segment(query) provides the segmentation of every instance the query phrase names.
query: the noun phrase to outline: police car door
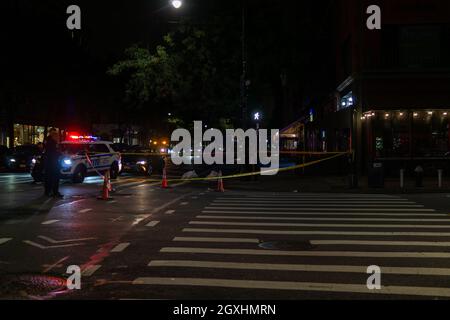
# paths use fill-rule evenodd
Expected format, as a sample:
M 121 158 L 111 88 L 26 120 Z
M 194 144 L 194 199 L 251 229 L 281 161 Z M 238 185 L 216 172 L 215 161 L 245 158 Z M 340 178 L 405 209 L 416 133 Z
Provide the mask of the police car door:
M 89 156 L 91 160 L 92 164 L 93 165 L 89 168 L 90 172 L 95 170 L 100 171 L 109 169 L 111 165 L 110 161 L 111 155 L 107 146 L 103 144 L 91 144 L 89 147 L 90 153 L 89 151 Z

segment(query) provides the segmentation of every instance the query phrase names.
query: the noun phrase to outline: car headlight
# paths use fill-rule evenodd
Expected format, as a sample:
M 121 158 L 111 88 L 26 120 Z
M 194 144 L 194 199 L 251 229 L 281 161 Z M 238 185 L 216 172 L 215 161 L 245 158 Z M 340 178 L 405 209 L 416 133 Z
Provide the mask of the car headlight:
M 136 164 L 139 165 L 146 165 L 147 163 L 147 161 L 137 161 Z
M 17 162 L 16 161 L 15 159 L 10 159 L 9 161 L 13 163 Z
M 72 165 L 72 163 L 71 159 L 65 159 L 64 158 L 63 163 L 68 166 Z
M 32 164 L 36 164 L 37 160 L 34 158 L 31 160 Z

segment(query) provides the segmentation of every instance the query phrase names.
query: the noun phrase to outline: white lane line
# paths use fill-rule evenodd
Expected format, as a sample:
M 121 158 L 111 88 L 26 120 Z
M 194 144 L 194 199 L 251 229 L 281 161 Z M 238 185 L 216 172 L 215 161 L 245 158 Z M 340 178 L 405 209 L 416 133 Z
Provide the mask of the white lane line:
M 293 223 L 261 223 L 239 222 L 231 222 L 215 221 L 211 222 L 207 221 L 190 221 L 189 224 L 194 225 L 201 225 L 224 226 L 241 226 L 282 227 L 294 227 L 317 228 L 322 228 L 320 227 L 329 228 L 378 228 L 419 229 L 450 229 L 450 225 L 410 225 L 396 224 L 392 225 L 388 224 L 326 224 Z
M 365 246 L 408 246 L 406 247 L 412 246 L 435 247 L 450 247 L 450 242 L 434 241 L 435 242 L 415 241 L 374 241 L 352 240 L 312 240 L 309 242 L 313 245 L 342 245 Z
M 424 237 L 450 237 L 450 233 L 430 232 L 374 232 L 342 231 L 292 231 L 270 230 L 239 229 L 218 229 L 196 228 L 185 228 L 182 232 L 209 233 L 215 233 L 238 234 L 256 234 L 279 235 L 308 235 L 312 236 L 317 235 L 359 236 L 408 236 L 415 237 L 419 236 Z
M 445 288 L 421 287 L 408 287 L 394 286 L 384 287 L 380 290 L 368 290 L 367 285 L 351 284 L 316 283 L 296 282 L 239 280 L 187 278 L 170 278 L 144 277 L 133 280 L 133 285 L 151 285 L 174 286 L 214 287 L 254 289 L 275 290 L 305 291 L 351 293 L 360 293 L 376 295 L 378 294 L 393 295 L 443 297 L 450 297 L 450 289 Z
M 82 272 L 82 276 L 87 277 L 89 277 L 93 275 L 97 270 L 101 268 L 101 265 L 88 265 Z
M 117 253 L 119 252 L 123 252 L 130 244 L 131 243 L 121 243 L 119 244 L 112 249 L 111 252 Z
M 153 260 L 147 265 L 150 267 L 181 267 L 204 268 L 229 269 L 256 270 L 290 271 L 313 272 L 346 273 L 356 273 L 367 274 L 367 266 L 324 265 L 308 265 L 288 264 L 242 263 L 215 261 L 202 261 L 180 260 Z M 420 268 L 398 267 L 383 267 L 381 269 L 383 274 L 410 275 L 433 276 L 450 276 L 450 268 Z
M 61 220 L 47 220 L 49 221 L 45 221 L 40 224 L 44 225 L 48 225 L 53 224 L 60 221 Z
M 109 201 L 108 204 L 113 204 L 118 202 L 115 200 L 111 200 L 113 201 Z
M 45 246 L 29 240 L 24 240 L 23 243 L 36 247 L 43 250 L 49 249 L 64 248 L 72 247 L 77 246 L 81 246 L 85 244 L 83 243 L 78 243 L 59 245 Z
M 12 238 L 0 238 L 0 245 L 4 244 L 12 240 Z
M 56 267 L 60 267 L 62 262 L 63 262 L 69 258 L 71 256 L 67 256 L 63 258 L 62 258 L 56 262 L 50 265 L 46 266 L 46 267 L 43 271 L 43 273 L 46 273 L 50 271 Z
M 285 207 L 300 208 L 307 207 L 313 205 L 317 208 L 346 208 L 351 207 L 356 208 L 354 207 L 369 208 L 387 208 L 385 207 L 394 208 L 424 208 L 424 205 L 405 205 L 399 204 L 401 205 L 395 204 L 363 204 L 359 205 L 351 204 L 323 204 L 320 202 L 316 203 L 294 204 L 289 204 L 279 203 L 275 204 L 257 203 L 253 204 L 243 203 L 213 203 L 209 206 L 226 206 L 231 208 L 236 207 L 240 208 L 243 207 L 250 207 L 254 208 L 265 207 L 276 207 L 287 208 Z
M 174 212 L 176 211 L 174 210 L 168 210 L 164 213 L 168 215 L 175 213 Z
M 239 249 L 217 248 L 202 248 L 180 247 L 165 247 L 160 250 L 161 253 L 181 253 L 204 254 L 238 255 L 259 256 L 280 256 L 303 257 L 338 257 L 342 258 L 346 257 L 353 258 L 401 258 L 440 259 L 446 259 L 450 258 L 450 252 L 364 252 L 342 251 L 286 251 L 254 249 Z
M 86 209 L 80 210 L 79 213 L 85 213 L 89 212 L 93 210 L 92 208 L 88 208 Z
M 180 204 L 181 206 L 185 206 L 189 204 L 189 202 L 181 202 Z
M 149 227 L 154 227 L 160 223 L 160 221 L 153 221 L 149 222 L 146 226 Z
M 39 235 L 38 238 L 48 241 L 49 243 L 56 244 L 61 244 L 75 242 L 79 242 L 91 240 L 95 240 L 97 238 L 81 238 L 77 239 L 59 240 L 55 240 L 49 237 Z
M 268 208 L 266 207 L 256 208 L 251 205 L 250 209 L 263 211 L 278 210 L 290 211 L 294 210 L 296 211 L 300 210 L 316 212 L 322 212 L 326 211 L 333 212 L 406 212 L 435 212 L 435 209 L 429 209 L 421 208 L 423 209 L 407 208 L 347 208 L 316 208 L 318 207 L 312 208 L 305 207 L 297 208 L 286 208 L 278 207 Z M 235 207 L 225 206 L 227 207 L 211 206 L 205 207 L 206 210 L 217 210 L 219 209 L 224 210 L 228 209 L 229 210 L 238 209 L 242 208 L 238 205 Z
M 353 204 L 384 204 L 388 205 L 405 204 L 416 204 L 416 202 L 409 201 L 405 200 L 387 200 L 389 201 L 384 200 L 380 201 L 368 200 L 367 201 L 339 200 L 319 199 L 315 200 L 282 200 L 284 199 L 276 200 L 253 200 L 249 201 L 245 199 L 239 200 L 213 200 L 214 203 L 230 204 L 239 203 L 245 203 L 249 204 L 254 203 L 259 204 L 263 203 L 264 204 L 308 204 L 325 203 L 348 204 L 352 205 Z
M 322 194 L 299 194 L 295 195 L 283 194 L 276 194 L 260 195 L 244 196 L 236 199 L 266 199 L 270 198 L 279 199 L 281 198 L 286 199 L 292 198 L 295 199 L 299 199 L 311 197 L 316 198 L 340 198 L 338 199 L 347 198 L 353 198 L 376 199 L 404 199 L 398 196 L 383 195 L 375 194 L 333 194 L 326 193 Z M 217 199 L 225 199 L 237 198 L 232 196 L 221 197 Z
M 342 218 L 338 217 L 334 218 L 326 218 L 310 217 L 306 218 L 290 217 L 274 217 L 252 216 L 235 216 L 229 215 L 225 216 L 213 215 L 200 215 L 195 218 L 202 219 L 218 219 L 241 220 L 266 220 L 289 221 L 351 221 L 363 221 L 386 222 L 442 222 L 446 222 L 450 223 L 450 219 L 409 219 L 399 218 L 395 219 L 391 218 L 390 219 L 386 218 Z
M 226 238 L 206 237 L 176 237 L 171 241 L 178 242 L 201 242 L 222 243 L 257 243 L 261 242 L 257 239 L 243 238 Z
M 398 216 L 396 217 L 402 216 L 413 217 L 411 216 L 430 217 L 449 217 L 445 214 L 437 214 L 425 213 L 421 214 L 407 213 L 393 213 L 365 212 L 367 213 L 355 212 L 348 213 L 342 212 L 281 212 L 273 211 L 275 212 L 250 211 L 222 210 L 203 210 L 202 213 L 213 214 L 231 214 L 268 215 L 298 215 L 302 216 L 307 215 L 321 216 L 319 215 L 334 216 Z

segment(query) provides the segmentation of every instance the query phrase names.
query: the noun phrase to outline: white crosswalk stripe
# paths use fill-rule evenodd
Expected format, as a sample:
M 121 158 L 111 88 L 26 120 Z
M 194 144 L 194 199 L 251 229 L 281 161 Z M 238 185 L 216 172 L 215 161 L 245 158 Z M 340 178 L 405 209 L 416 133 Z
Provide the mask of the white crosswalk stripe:
M 168 278 L 141 277 L 134 280 L 134 285 L 154 285 L 183 287 L 190 286 L 222 288 L 242 288 L 256 290 L 318 291 L 328 293 L 415 296 L 437 298 L 450 297 L 450 284 L 437 286 L 436 283 L 446 283 L 450 273 L 450 215 L 398 196 L 382 195 L 321 194 L 277 195 L 269 194 L 265 196 L 222 196 L 212 201 L 182 228 L 171 245 L 161 248 L 159 258 L 148 261 L 149 269 L 162 268 L 168 273 Z M 381 290 L 370 291 L 366 286 L 367 268 L 372 265 L 380 266 L 382 273 L 388 275 Z M 322 281 L 320 274 L 326 274 Z

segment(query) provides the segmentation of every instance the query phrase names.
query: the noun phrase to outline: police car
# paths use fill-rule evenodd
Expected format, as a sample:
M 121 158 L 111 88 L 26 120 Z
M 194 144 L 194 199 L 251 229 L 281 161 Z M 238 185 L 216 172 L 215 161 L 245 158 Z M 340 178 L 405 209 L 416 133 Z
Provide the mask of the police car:
M 122 170 L 121 155 L 113 149 L 112 142 L 100 141 L 96 137 L 88 136 L 69 136 L 70 140 L 65 141 L 60 144 L 60 150 L 63 155 L 61 158 L 61 179 L 70 179 L 75 183 L 83 183 L 86 176 L 98 174 L 110 170 L 110 175 L 111 179 L 116 179 Z

